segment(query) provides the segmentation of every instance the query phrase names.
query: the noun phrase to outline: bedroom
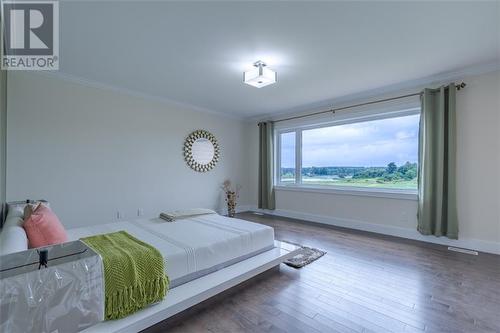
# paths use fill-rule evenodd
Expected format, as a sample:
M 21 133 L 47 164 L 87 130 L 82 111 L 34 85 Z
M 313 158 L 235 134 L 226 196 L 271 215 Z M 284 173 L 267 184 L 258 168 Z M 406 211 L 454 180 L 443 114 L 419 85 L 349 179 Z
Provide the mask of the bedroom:
M 3 225 L 0 240 L 1 292 L 0 331 L 54 331 L 60 321 L 31 322 L 29 327 L 17 321 L 27 310 L 6 299 L 10 278 L 38 274 L 39 255 L 24 220 L 25 200 L 48 200 L 35 208 L 55 214 L 63 226 L 64 241 L 123 230 L 156 248 L 163 255 L 170 285 L 163 301 L 121 319 L 105 321 L 85 328 L 87 318 L 67 331 L 114 332 L 284 331 L 288 332 L 373 331 L 487 332 L 500 330 L 497 315 L 500 310 L 500 149 L 500 1 L 392 2 L 298 2 L 46 1 L 48 8 L 35 8 L 31 18 L 20 2 L 2 1 L 3 52 L 0 86 L 0 192 Z M 298 269 L 280 263 L 304 251 L 299 245 L 320 250 L 323 256 Z M 202 208 L 218 212 L 168 223 L 159 215 Z M 31 308 L 33 319 L 54 310 L 62 319 L 71 310 L 42 304 Z M 228 217 L 227 195 L 222 187 L 227 179 L 236 195 L 236 218 Z M 48 54 L 22 52 L 38 41 L 51 46 Z M 56 269 L 57 245 L 50 244 L 46 272 Z M 91 287 L 97 298 L 94 313 L 102 312 L 103 287 Z M 262 72 L 261 80 L 271 84 L 258 88 L 247 83 Z M 52 40 L 36 26 L 50 23 Z M 29 58 L 56 59 L 51 69 L 48 60 L 29 64 Z M 13 269 L 31 259 L 29 271 Z M 199 137 L 189 141 L 189 135 L 200 129 Z M 17 285 L 25 294 L 28 283 Z

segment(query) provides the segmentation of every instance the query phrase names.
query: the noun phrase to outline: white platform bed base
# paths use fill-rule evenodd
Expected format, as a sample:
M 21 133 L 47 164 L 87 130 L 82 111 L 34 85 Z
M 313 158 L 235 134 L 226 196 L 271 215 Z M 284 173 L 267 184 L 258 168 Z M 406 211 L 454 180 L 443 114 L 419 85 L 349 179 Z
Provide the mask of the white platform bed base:
M 272 249 L 214 272 L 191 281 L 169 290 L 165 300 L 120 320 L 108 321 L 103 322 L 86 329 L 81 332 L 88 333 L 105 333 L 128 332 L 133 333 L 141 331 L 175 315 L 220 293 L 233 287 L 245 281 L 278 265 L 297 254 L 300 248 L 290 244 L 278 241 L 275 241 L 275 247 Z

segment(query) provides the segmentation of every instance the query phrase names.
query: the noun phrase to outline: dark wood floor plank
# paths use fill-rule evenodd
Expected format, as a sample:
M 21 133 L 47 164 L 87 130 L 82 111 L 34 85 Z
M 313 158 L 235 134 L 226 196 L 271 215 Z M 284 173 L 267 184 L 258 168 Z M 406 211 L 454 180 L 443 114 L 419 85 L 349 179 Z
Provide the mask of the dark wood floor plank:
M 414 333 L 445 332 L 461 333 L 480 332 L 500 332 L 500 256 L 482 253 L 476 256 L 449 251 L 443 246 L 342 228 L 329 227 L 303 221 L 246 213 L 238 215 L 241 218 L 273 226 L 277 239 L 319 248 L 328 252 L 323 258 L 299 270 L 282 265 L 281 269 L 253 279 L 207 305 L 203 304 L 178 316 L 176 320 L 167 320 L 146 330 L 147 333 L 170 332 L 212 332 L 216 333 L 237 332 L 269 332 L 273 333 L 294 332 L 340 332 L 345 333 L 386 332 L 410 332 Z
M 301 303 L 306 304 L 312 302 L 321 295 L 323 295 L 329 299 L 334 300 L 339 300 L 342 296 L 334 293 L 330 290 L 309 287 L 301 283 L 296 283 L 282 290 L 283 293 L 287 293 L 288 289 L 293 290 L 292 295 L 296 294 L 300 290 L 300 294 L 305 293 L 307 298 L 301 298 L 304 296 L 299 296 Z M 388 315 L 405 322 L 410 322 L 414 325 L 408 325 L 411 326 L 404 329 L 407 331 L 411 331 L 413 326 L 417 325 L 421 326 L 425 321 L 420 318 L 424 313 L 414 313 L 415 310 L 409 311 L 407 307 L 405 312 L 411 313 L 410 318 L 408 314 L 400 316 L 398 310 L 402 307 L 399 305 L 388 309 L 385 313 Z M 455 320 L 452 313 L 448 312 L 449 308 L 448 306 L 444 311 L 444 315 L 448 317 L 443 319 L 443 314 L 437 314 L 433 311 L 426 311 L 425 315 L 426 317 L 435 319 L 438 323 L 452 321 L 452 327 Z M 282 281 L 278 284 L 273 281 L 269 281 L 270 284 L 275 285 L 280 285 L 287 284 L 287 281 Z M 321 309 L 316 302 L 313 307 L 317 309 Z M 366 301 L 360 301 L 359 304 L 367 305 Z M 456 331 L 460 330 L 461 326 L 455 326 Z M 444 309 L 438 309 L 442 311 Z M 331 315 L 331 311 L 330 313 L 327 315 Z
M 350 331 L 360 332 L 364 331 L 364 327 L 351 320 L 355 319 L 348 315 L 343 318 L 341 313 L 333 312 L 331 307 L 316 300 L 319 295 L 310 290 L 302 293 L 301 287 L 295 284 L 284 289 L 276 286 L 277 284 L 273 281 L 269 281 L 269 285 L 268 288 L 274 288 L 279 289 L 284 298 L 285 298 L 291 303 L 299 302 L 301 304 L 301 308 L 307 308 L 309 313 L 316 312 L 315 319 L 321 316 L 329 318 L 330 322 L 329 326 L 332 326 L 335 322 L 334 326 L 341 326 L 348 327 Z M 287 283 L 287 280 L 282 280 L 281 283 Z

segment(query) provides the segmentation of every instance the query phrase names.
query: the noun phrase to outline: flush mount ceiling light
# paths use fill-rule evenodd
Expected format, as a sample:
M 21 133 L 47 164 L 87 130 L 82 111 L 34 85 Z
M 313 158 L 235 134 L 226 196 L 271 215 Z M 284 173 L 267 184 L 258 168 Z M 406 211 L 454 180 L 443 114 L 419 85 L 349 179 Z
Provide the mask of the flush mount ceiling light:
M 271 69 L 267 68 L 265 63 L 261 61 L 258 61 L 254 63 L 255 68 L 251 70 L 244 73 L 244 83 L 245 83 L 258 88 L 261 88 L 268 85 L 273 84 L 277 81 L 277 73 Z

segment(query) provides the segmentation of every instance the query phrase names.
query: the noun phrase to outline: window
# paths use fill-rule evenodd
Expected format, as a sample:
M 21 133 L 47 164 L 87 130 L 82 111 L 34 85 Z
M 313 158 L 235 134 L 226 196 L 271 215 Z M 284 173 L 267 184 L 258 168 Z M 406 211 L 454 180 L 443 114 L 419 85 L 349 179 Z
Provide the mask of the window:
M 295 183 L 296 159 L 296 132 L 289 132 L 287 133 L 282 133 L 280 136 L 280 153 L 280 166 L 281 164 L 279 176 L 280 183 Z
M 280 152 L 278 164 L 280 166 L 279 183 L 283 185 L 330 186 L 385 189 L 410 190 L 414 192 L 417 188 L 418 135 L 419 127 L 419 110 L 388 118 L 358 121 L 313 128 L 297 128 L 293 132 L 279 133 L 280 142 L 279 146 Z M 297 145 L 301 149 L 294 149 Z

